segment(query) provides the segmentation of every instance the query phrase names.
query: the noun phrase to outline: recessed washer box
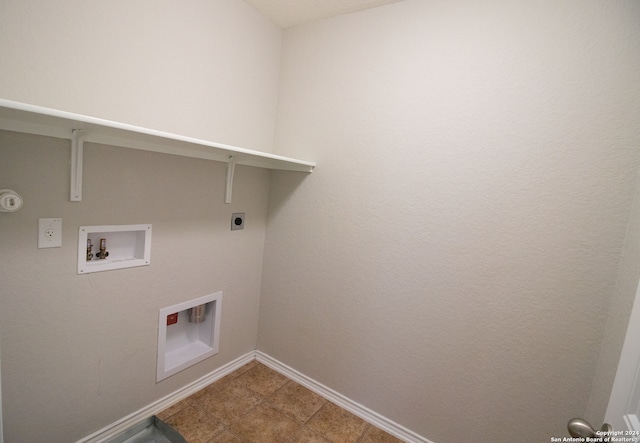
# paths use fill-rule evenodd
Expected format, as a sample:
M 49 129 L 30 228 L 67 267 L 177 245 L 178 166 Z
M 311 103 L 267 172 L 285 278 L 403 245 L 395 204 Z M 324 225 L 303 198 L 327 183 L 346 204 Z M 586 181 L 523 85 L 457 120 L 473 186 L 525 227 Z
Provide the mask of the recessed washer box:
M 80 226 L 78 241 L 78 274 L 84 274 L 140 266 L 146 266 L 150 264 L 152 224 L 138 224 L 136 225 L 113 225 L 91 226 Z M 100 259 L 100 250 L 101 238 L 104 242 L 109 256 Z M 90 252 L 88 246 L 90 240 L 92 247 Z
M 218 292 L 160 309 L 159 310 L 158 337 L 157 372 L 156 382 L 158 382 L 218 353 L 219 344 L 222 292 Z M 191 309 L 198 309 L 203 316 L 196 322 L 192 322 L 193 318 L 190 318 Z M 167 317 L 175 315 L 173 313 L 178 313 L 177 322 L 168 325 Z

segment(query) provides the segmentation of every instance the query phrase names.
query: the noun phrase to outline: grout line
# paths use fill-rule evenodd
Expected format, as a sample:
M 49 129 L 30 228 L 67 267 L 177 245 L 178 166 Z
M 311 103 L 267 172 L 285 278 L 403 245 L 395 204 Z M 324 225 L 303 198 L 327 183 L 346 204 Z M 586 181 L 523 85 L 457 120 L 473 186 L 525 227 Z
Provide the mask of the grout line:
M 358 443 L 362 441 L 370 428 L 373 426 L 372 424 L 367 422 L 367 424 L 364 429 L 362 433 L 359 437 L 355 443 Z

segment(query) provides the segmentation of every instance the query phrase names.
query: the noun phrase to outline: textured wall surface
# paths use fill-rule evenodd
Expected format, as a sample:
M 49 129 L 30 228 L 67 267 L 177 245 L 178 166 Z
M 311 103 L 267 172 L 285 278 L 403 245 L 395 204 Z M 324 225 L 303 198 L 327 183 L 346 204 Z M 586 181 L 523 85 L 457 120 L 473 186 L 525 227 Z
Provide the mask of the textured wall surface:
M 0 214 L 0 323 L 4 441 L 74 441 L 171 392 L 257 346 L 284 363 L 437 443 L 484 441 L 549 441 L 549 436 L 565 436 L 565 422 L 574 415 L 601 420 L 637 281 L 637 222 L 628 223 L 637 184 L 640 50 L 639 7 L 636 1 L 494 2 L 412 0 L 287 30 L 281 66 L 281 31 L 241 1 L 139 2 L 48 2 L 0 0 L 0 97 L 247 147 L 318 161 L 319 167 L 309 177 L 237 167 L 233 205 L 223 205 L 224 169 L 222 164 L 87 144 L 83 203 L 69 203 L 69 141 L 0 132 L 0 185 L 19 191 L 26 206 L 16 214 Z M 157 309 L 218 290 L 224 291 L 220 354 L 156 385 L 155 380 Z M 78 276 L 75 270 L 78 225 L 153 223 L 152 266 Z M 63 248 L 36 249 L 37 218 L 63 217 Z M 247 211 L 247 229 L 231 233 L 228 228 L 230 212 Z M 166 203 L 188 196 L 179 208 Z
M 138 1 L 117 0 L 107 2 L 72 0 L 50 2 L 34 0 L 0 0 L 0 97 L 13 100 L 247 148 L 272 151 L 282 30 L 240 0 Z
M 592 423 L 599 423 L 604 422 L 607 409 L 619 360 L 624 365 L 620 358 L 625 335 L 627 331 L 628 321 L 633 308 L 637 310 L 640 305 L 640 298 L 636 298 L 640 273 L 640 180 L 637 179 L 634 203 L 632 209 L 624 246 L 621 257 L 615 288 L 611 298 L 611 303 L 593 385 L 585 415 Z M 636 354 L 631 351 L 631 357 L 625 357 L 625 361 L 633 361 L 625 366 L 626 371 L 636 372 Z M 608 422 L 621 421 L 622 416 L 607 417 Z M 640 326 L 636 323 L 630 331 L 637 330 Z M 622 390 L 628 389 L 629 385 L 624 383 Z M 621 426 L 613 426 L 619 430 Z
M 68 442 L 77 440 L 157 400 L 255 348 L 269 171 L 237 166 L 233 204 L 224 205 L 225 166 L 220 163 L 89 144 L 85 145 L 84 190 L 83 202 L 69 202 L 68 158 L 70 149 L 67 141 L 0 131 L 0 175 L 5 185 L 21 193 L 25 205 L 18 213 L 0 213 L 0 279 L 2 286 L 0 317 L 2 340 L 2 387 L 5 442 Z M 223 291 L 219 354 L 156 384 L 158 309 L 218 291 Z M 82 225 L 132 224 L 149 223 L 153 225 L 151 266 L 77 275 L 78 227 Z M 63 221 L 63 247 L 37 250 L 37 225 L 40 217 L 61 217 Z M 231 213 L 243 211 L 247 214 L 246 230 L 230 232 Z
M 316 159 L 319 168 L 306 180 L 275 173 L 271 185 L 258 340 L 259 349 L 437 443 L 547 441 L 552 436 L 566 436 L 567 419 L 585 414 L 615 283 L 633 196 L 639 157 L 638 145 L 640 43 L 638 2 L 485 2 L 408 0 L 380 8 L 286 30 L 276 144 L 281 153 Z
M 83 202 L 69 202 L 70 141 L 0 133 L 0 186 L 13 189 L 25 198 L 24 208 L 15 214 L 0 214 L 0 331 L 2 343 L 2 387 L 5 443 L 40 442 L 67 443 L 83 437 L 180 388 L 256 347 L 257 321 L 269 176 L 269 171 L 237 166 L 232 205 L 224 205 L 225 167 L 220 163 L 86 144 L 85 151 Z M 0 0 L 0 97 L 251 148 L 272 149 L 282 31 L 242 1 L 137 1 L 91 2 L 68 0 L 57 2 Z M 158 309 L 218 291 L 223 291 L 220 354 L 156 384 Z M 77 276 L 76 271 L 78 225 L 151 223 L 153 227 L 152 264 L 147 267 Z M 63 246 L 59 249 L 37 249 L 37 224 L 40 217 L 63 218 Z M 247 212 L 246 230 L 230 232 L 231 212 Z

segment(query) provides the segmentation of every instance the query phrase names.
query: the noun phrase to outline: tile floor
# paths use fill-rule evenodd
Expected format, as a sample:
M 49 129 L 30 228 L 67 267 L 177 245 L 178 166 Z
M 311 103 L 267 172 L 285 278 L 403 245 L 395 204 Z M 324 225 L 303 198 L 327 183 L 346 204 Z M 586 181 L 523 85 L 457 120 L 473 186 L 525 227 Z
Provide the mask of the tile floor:
M 174 427 L 190 443 L 402 443 L 398 439 L 379 429 L 257 361 L 253 361 L 158 414 L 159 418 Z

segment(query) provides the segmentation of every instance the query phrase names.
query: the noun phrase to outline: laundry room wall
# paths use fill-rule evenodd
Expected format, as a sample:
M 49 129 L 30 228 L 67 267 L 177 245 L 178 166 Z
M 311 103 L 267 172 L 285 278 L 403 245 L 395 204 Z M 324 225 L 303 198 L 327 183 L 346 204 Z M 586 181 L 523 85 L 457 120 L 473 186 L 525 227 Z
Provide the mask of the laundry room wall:
M 24 198 L 24 207 L 16 213 L 0 213 L 0 331 L 2 354 L 2 403 L 4 442 L 69 442 L 78 440 L 158 400 L 255 349 L 267 203 L 270 175 L 268 170 L 236 165 L 232 204 L 224 204 L 226 168 L 222 163 L 95 144 L 84 143 L 83 201 L 69 202 L 71 141 L 0 130 L 0 188 L 13 189 Z M 240 0 L 105 2 L 68 1 L 54 2 L 3 0 L 0 4 L 0 98 L 266 151 L 272 150 L 282 30 Z M 219 354 L 160 382 L 155 383 L 159 309 L 219 291 L 223 292 Z M 153 225 L 150 266 L 77 275 L 78 226 L 144 224 Z M 62 217 L 62 248 L 37 249 L 38 218 Z M 231 213 L 246 212 L 245 230 L 230 231 Z
M 640 36 L 637 1 L 495 2 L 409 0 L 286 30 L 276 143 L 279 153 L 317 160 L 317 170 L 303 181 L 277 172 L 272 179 L 257 348 L 271 356 L 404 427 L 437 443 L 538 441 L 567 436 L 566 423 L 573 416 L 585 416 L 612 300 L 635 188 L 639 158 Z

